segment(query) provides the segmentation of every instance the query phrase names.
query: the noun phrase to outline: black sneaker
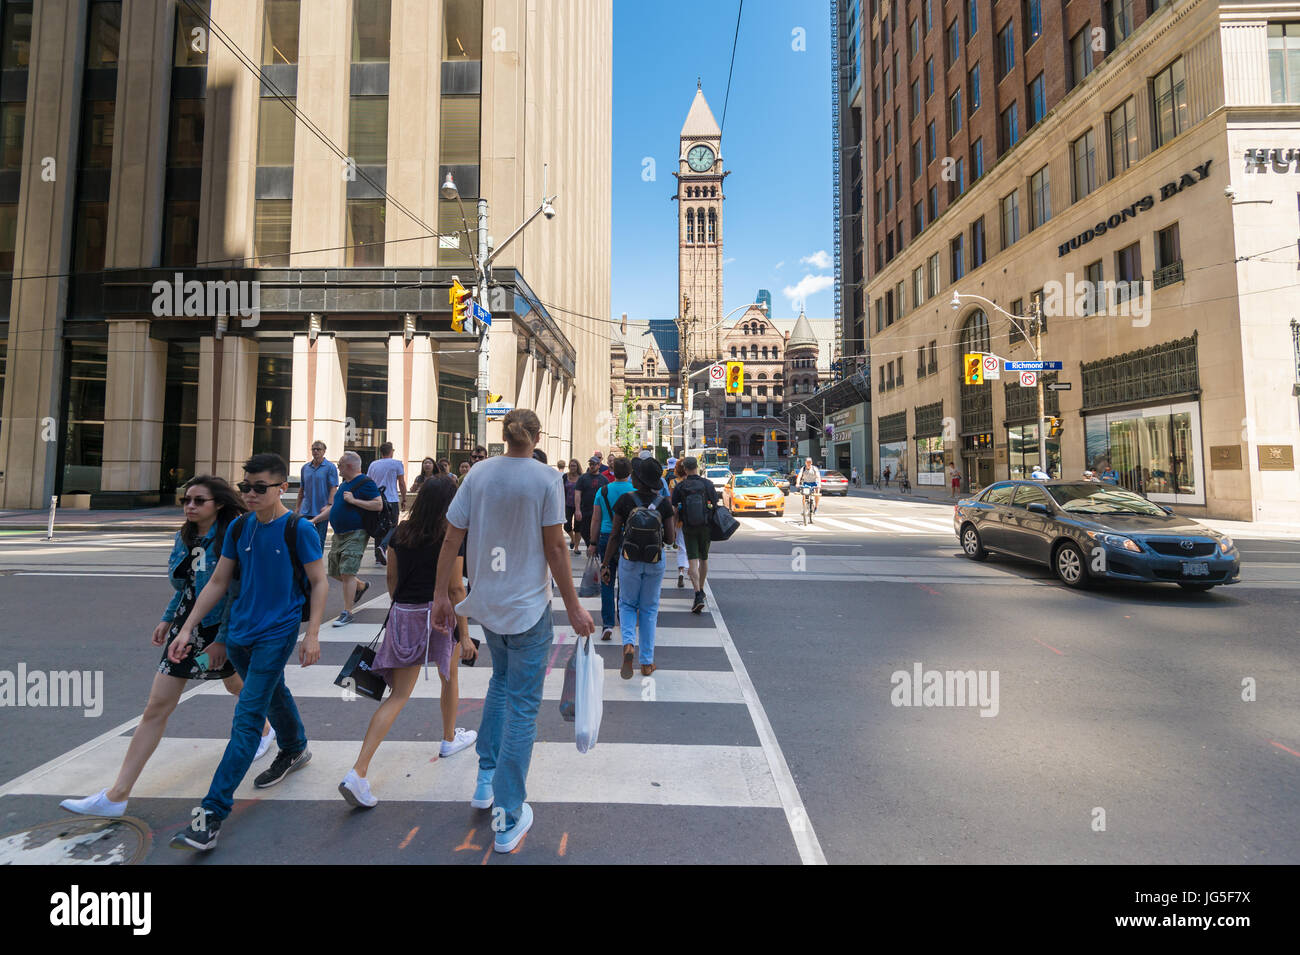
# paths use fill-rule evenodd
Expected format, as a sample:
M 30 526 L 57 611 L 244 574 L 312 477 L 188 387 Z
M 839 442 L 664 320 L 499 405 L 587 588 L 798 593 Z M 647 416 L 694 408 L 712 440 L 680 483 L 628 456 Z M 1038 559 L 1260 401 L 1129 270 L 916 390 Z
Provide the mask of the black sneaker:
M 299 769 L 310 761 L 312 755 L 307 748 L 294 756 L 281 749 L 272 764 L 268 769 L 256 777 L 254 784 L 256 788 L 268 788 L 277 784 L 284 779 L 286 775 Z
M 691 612 L 698 614 L 702 612 L 706 605 L 705 595 L 703 591 L 697 590 L 694 595 L 694 604 Z
M 208 851 L 214 848 L 218 838 L 222 821 L 205 812 L 199 812 L 195 817 L 191 825 L 175 833 L 170 842 L 171 847 L 196 851 Z M 200 820 L 204 820 L 205 824 L 199 829 Z
M 383 550 L 382 551 L 377 545 L 374 552 L 376 562 L 381 566 L 386 566 L 386 556 Z

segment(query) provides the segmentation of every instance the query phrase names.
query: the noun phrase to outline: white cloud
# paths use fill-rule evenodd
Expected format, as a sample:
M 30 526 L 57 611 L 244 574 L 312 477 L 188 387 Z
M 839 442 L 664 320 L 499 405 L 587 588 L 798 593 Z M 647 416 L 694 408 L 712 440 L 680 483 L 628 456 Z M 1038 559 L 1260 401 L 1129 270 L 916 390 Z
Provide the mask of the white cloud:
M 792 305 L 798 302 L 805 302 L 811 296 L 834 286 L 834 278 L 830 276 L 806 274 L 794 286 L 786 286 L 782 291 Z
M 811 255 L 800 258 L 800 263 L 810 265 L 818 269 L 827 269 L 831 267 L 833 263 L 831 256 L 824 250 L 819 250 Z
M 733 262 L 737 259 L 734 257 L 723 258 L 722 264 L 724 266 Z
M 784 260 L 777 262 L 773 269 L 779 270 L 784 266 L 785 262 Z

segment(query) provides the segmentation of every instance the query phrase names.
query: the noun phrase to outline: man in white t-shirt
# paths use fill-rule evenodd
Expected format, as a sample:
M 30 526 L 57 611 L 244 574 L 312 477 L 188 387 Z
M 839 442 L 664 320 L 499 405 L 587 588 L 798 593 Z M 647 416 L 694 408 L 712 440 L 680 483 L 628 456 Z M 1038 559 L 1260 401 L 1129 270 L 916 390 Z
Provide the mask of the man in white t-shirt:
M 542 428 L 534 411 L 516 408 L 502 419 L 507 452 L 476 464 L 462 481 L 447 513 L 448 524 L 437 567 L 433 619 L 437 628 L 452 631 L 458 614 L 473 617 L 483 628 L 491 653 L 493 670 L 485 698 L 477 745 L 479 770 L 471 807 L 485 809 L 495 804 L 504 811 L 499 824 L 494 814 L 495 851 L 512 852 L 532 825 L 533 811 L 526 801 L 526 780 L 553 637 L 550 577 L 558 583 L 571 628 L 581 637 L 594 632 L 592 617 L 581 605 L 574 586 L 568 544 L 563 531 L 564 511 L 563 490 L 554 470 L 531 457 Z M 453 608 L 448 592 L 456 557 L 468 538 L 466 571 L 471 585 L 468 597 Z
M 379 447 L 380 456 L 373 461 L 367 471 L 367 476 L 382 490 L 385 504 L 389 511 L 393 527 L 383 539 L 375 541 L 375 559 L 381 566 L 386 565 L 386 547 L 396 527 L 400 513 L 399 508 L 405 508 L 407 491 L 404 479 L 404 467 L 401 461 L 393 457 L 394 448 L 391 442 L 386 442 Z

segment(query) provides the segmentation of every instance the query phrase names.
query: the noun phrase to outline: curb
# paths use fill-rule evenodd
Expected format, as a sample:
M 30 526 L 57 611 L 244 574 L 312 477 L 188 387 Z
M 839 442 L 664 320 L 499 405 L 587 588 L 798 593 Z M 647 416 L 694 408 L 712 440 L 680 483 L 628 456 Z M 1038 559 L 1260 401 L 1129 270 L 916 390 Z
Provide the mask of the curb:
M 178 525 L 174 523 L 143 524 L 117 523 L 92 523 L 62 524 L 56 523 L 54 531 L 108 531 L 141 532 L 175 531 Z M 32 531 L 46 531 L 49 525 L 45 522 L 35 523 L 19 522 L 0 522 L 0 531 L 9 530 Z

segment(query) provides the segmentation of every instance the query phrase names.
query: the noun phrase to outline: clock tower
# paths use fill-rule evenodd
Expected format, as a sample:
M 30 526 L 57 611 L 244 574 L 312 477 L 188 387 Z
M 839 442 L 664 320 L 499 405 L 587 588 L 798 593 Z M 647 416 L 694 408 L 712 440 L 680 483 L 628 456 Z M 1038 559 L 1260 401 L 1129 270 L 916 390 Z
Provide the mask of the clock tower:
M 720 150 L 721 131 L 699 86 L 680 134 L 679 170 L 673 174 L 677 177 L 677 193 L 673 198 L 678 201 L 679 285 L 677 311 L 681 319 L 682 365 L 694 368 L 717 359 L 720 355 L 722 306 L 723 212 L 723 180 L 729 173 L 723 171 Z

